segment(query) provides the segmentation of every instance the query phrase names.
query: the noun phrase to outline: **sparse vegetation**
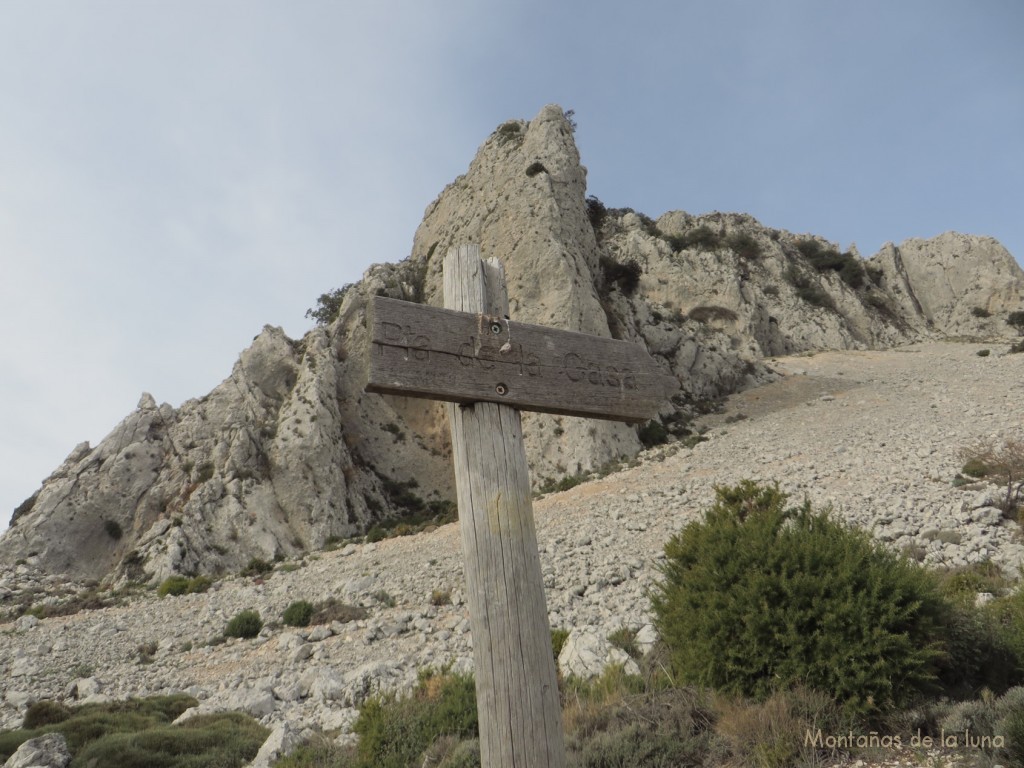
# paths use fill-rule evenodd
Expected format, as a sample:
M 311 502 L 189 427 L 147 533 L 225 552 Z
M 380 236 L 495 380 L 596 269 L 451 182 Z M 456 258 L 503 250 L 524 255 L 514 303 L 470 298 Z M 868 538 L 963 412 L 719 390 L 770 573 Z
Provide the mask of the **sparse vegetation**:
M 522 125 L 517 121 L 511 120 L 502 124 L 496 131 L 500 143 L 503 144 L 513 141 L 521 142 L 523 140 Z
M 789 265 L 783 277 L 794 287 L 799 298 L 808 303 L 835 312 L 836 308 L 834 301 L 828 292 L 823 289 L 818 281 L 805 274 L 793 265 Z
M 639 658 L 641 654 L 636 644 L 636 632 L 628 627 L 621 627 L 608 635 L 608 640 L 613 646 L 618 648 L 634 659 Z
M 702 251 L 715 251 L 723 245 L 723 236 L 706 225 L 701 225 L 683 234 L 666 236 L 665 240 L 674 251 L 680 251 L 686 249 L 694 249 Z
M 64 735 L 73 757 L 72 765 L 104 768 L 239 768 L 252 760 L 269 733 L 251 717 L 240 713 L 223 713 L 195 717 L 176 727 L 170 723 L 198 701 L 190 697 L 178 695 L 86 705 L 72 708 L 48 701 L 37 702 L 28 709 L 22 728 L 0 733 L 0 761 L 4 761 L 25 741 L 53 732 Z
M 658 419 L 652 419 L 645 424 L 638 428 L 637 434 L 643 446 L 647 449 L 666 443 L 669 437 L 669 433 L 664 424 Z
M 314 319 L 317 325 L 322 326 L 330 325 L 338 316 L 344 297 L 351 288 L 353 284 L 347 284 L 339 288 L 320 295 L 317 300 L 317 306 L 306 310 L 305 317 Z
M 1005 487 L 1005 493 L 1001 506 L 1006 516 L 1016 519 L 1021 504 L 1024 499 L 1024 440 L 1009 439 L 1000 443 L 990 439 L 979 442 L 960 451 L 960 459 L 964 462 L 962 470 L 963 474 L 973 477 L 991 480 Z
M 556 663 L 564 645 L 570 634 L 569 630 L 562 628 L 551 629 L 552 650 Z
M 607 216 L 607 207 L 596 197 L 591 195 L 586 198 L 586 206 L 588 219 L 596 233 L 599 232 L 605 221 Z
M 348 604 L 333 598 L 314 604 L 314 610 L 309 623 L 313 625 L 319 625 L 330 624 L 334 622 L 345 623 L 366 619 L 370 613 L 361 606 Z
M 725 237 L 725 245 L 733 251 L 742 259 L 753 260 L 761 256 L 761 246 L 754 237 L 745 232 L 738 232 Z
M 162 597 L 170 595 L 173 596 L 206 592 L 212 585 L 212 580 L 205 576 L 188 577 L 179 575 L 166 578 L 157 589 L 158 595 Z
M 418 485 L 416 481 L 398 482 L 382 476 L 383 490 L 392 505 L 405 512 L 401 517 L 381 520 L 368 530 L 365 537 L 366 542 L 374 542 L 393 537 L 410 535 L 455 522 L 458 518 L 458 508 L 454 502 L 447 500 L 434 500 L 427 502 L 411 490 Z M 366 502 L 373 510 L 374 500 L 369 496 Z
M 259 577 L 269 573 L 274 569 L 273 564 L 260 558 L 252 558 L 244 569 L 239 574 L 244 577 Z
M 714 305 L 703 305 L 692 308 L 688 314 L 690 319 L 703 324 L 710 324 L 718 322 L 725 323 L 734 323 L 738 318 L 736 312 L 725 307 Z
M 600 261 L 606 290 L 613 286 L 617 287 L 624 295 L 629 296 L 633 295 L 639 286 L 642 270 L 640 264 L 636 261 L 631 259 L 624 262 L 617 261 L 607 256 L 602 255 Z
M 836 249 L 824 246 L 816 240 L 810 239 L 803 239 L 796 242 L 796 248 L 818 272 L 833 271 L 839 274 L 840 278 L 851 288 L 856 289 L 863 287 L 867 276 L 862 261 L 849 252 L 839 253 Z
M 581 474 L 567 475 L 560 478 L 548 478 L 540 485 L 538 490 L 542 494 L 556 493 L 566 491 L 584 482 L 589 479 L 588 473 L 579 473 Z
M 1024 310 L 1010 312 L 1006 319 L 1007 324 L 1016 329 L 1019 334 L 1024 335 Z
M 547 168 L 537 160 L 527 167 L 526 172 L 527 177 L 533 177 L 540 173 L 547 173 Z

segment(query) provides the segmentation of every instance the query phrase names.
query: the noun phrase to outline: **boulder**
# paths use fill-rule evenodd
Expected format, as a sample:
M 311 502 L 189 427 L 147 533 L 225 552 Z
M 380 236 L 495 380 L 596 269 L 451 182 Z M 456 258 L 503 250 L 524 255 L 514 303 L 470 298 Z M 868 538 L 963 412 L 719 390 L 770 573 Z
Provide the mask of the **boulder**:
M 71 754 L 64 736 L 58 733 L 52 733 L 26 741 L 12 754 L 4 764 L 2 768 L 66 768 L 71 762 Z

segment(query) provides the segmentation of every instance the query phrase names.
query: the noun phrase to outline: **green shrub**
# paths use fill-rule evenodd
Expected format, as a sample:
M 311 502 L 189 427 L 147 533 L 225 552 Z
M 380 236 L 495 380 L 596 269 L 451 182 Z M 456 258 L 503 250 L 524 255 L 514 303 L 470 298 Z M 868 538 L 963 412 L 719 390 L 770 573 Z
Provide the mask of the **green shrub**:
M 657 628 L 671 655 L 672 668 L 682 681 L 705 685 L 729 693 L 767 699 L 774 691 L 798 684 L 830 692 L 851 712 L 867 714 L 888 710 L 938 688 L 938 663 L 943 654 L 942 627 L 949 609 L 931 573 L 874 543 L 866 533 L 844 527 L 805 503 L 799 508 L 785 508 L 787 497 L 777 489 L 745 481 L 736 487 L 716 489 L 717 499 L 704 521 L 690 524 L 666 543 L 662 578 L 650 595 Z
M 1016 766 L 1024 766 L 1024 702 L 1019 694 L 1022 690 L 1018 688 L 1003 697 L 1004 706 L 1002 716 L 996 724 L 994 731 L 1005 739 L 1005 745 L 1001 756 L 1005 757 L 1009 765 Z M 1018 693 L 1017 697 L 1012 697 L 1014 692 Z
M 595 232 L 600 230 L 607 216 L 607 208 L 597 197 L 590 195 L 586 199 L 587 216 Z
M 71 716 L 72 710 L 61 703 L 49 700 L 42 700 L 32 704 L 27 708 L 24 718 L 22 727 L 26 729 L 33 729 L 62 722 Z
M 551 638 L 553 655 L 556 662 L 556 665 L 559 656 L 570 633 L 568 629 L 559 628 L 551 630 Z
M 668 431 L 662 422 L 658 419 L 654 419 L 649 421 L 638 429 L 637 433 L 640 440 L 644 447 L 648 449 L 658 445 L 664 444 L 668 439 Z
M 540 173 L 547 173 L 547 170 L 543 164 L 538 161 L 534 161 L 526 170 L 526 174 L 528 177 L 532 177 Z
M 342 287 L 320 295 L 317 300 L 316 308 L 307 309 L 305 317 L 314 319 L 319 326 L 329 325 L 338 315 L 344 298 L 352 284 L 347 284 Z
M 239 574 L 245 577 L 255 577 L 263 575 L 273 570 L 273 564 L 259 558 L 252 558 L 244 569 Z
M 642 270 L 641 265 L 635 260 L 631 259 L 621 262 L 607 256 L 600 256 L 600 263 L 606 288 L 615 285 L 625 296 L 631 296 L 639 286 Z
M 758 258 L 761 254 L 761 246 L 754 237 L 747 233 L 743 232 L 739 232 L 730 235 L 725 238 L 725 245 L 736 253 L 740 258 L 752 260 Z
M 1019 665 L 1024 666 L 1024 590 L 1020 589 L 1007 596 L 994 599 L 983 606 L 981 612 L 985 619 L 990 620 L 1001 643 L 1005 645 Z
M 248 764 L 256 755 L 269 732 L 250 716 L 240 713 L 218 713 L 191 718 L 179 726 L 167 725 L 145 729 L 137 732 L 112 732 L 93 740 L 78 753 L 75 764 L 97 768 L 198 768 L 203 765 L 212 768 L 240 767 Z
M 991 313 L 985 308 L 976 306 L 971 309 L 972 316 L 979 318 L 987 318 L 991 316 Z
M 406 768 L 411 765 L 420 765 L 423 753 L 435 741 L 444 735 L 460 737 L 476 737 L 478 732 L 475 688 L 472 676 L 445 672 L 435 673 L 423 672 L 416 687 L 409 697 L 399 699 L 392 696 L 373 697 L 365 702 L 353 727 L 354 732 L 359 735 L 358 756 L 354 764 L 359 768 Z
M 313 604 L 307 601 L 302 600 L 293 602 L 285 609 L 282 616 L 282 620 L 285 625 L 296 627 L 304 627 L 309 625 L 314 614 L 314 608 Z
M 819 242 L 809 239 L 803 239 L 796 243 L 797 250 L 803 255 L 818 272 L 833 271 L 837 273 L 844 282 L 852 288 L 857 289 L 863 287 L 867 275 L 863 262 L 850 252 L 840 253 L 834 248 L 822 246 Z
M 641 655 L 636 644 L 636 632 L 626 627 L 622 627 L 612 632 L 607 638 L 610 644 L 626 653 L 631 657 L 635 659 L 640 657 Z
M 263 623 L 259 613 L 255 610 L 244 610 L 235 615 L 228 623 L 224 632 L 225 637 L 246 638 L 252 638 L 257 636 L 262 629 Z
M 74 759 L 73 765 L 116 766 L 174 766 L 202 768 L 215 765 L 240 766 L 246 761 L 207 761 L 201 750 L 191 757 L 191 762 L 176 761 L 154 754 L 147 755 L 146 760 L 141 762 L 121 761 L 124 756 L 116 755 L 108 759 L 102 754 L 93 754 L 88 762 L 79 758 L 80 752 L 88 745 L 111 734 L 135 734 L 168 725 L 186 710 L 198 703 L 195 699 L 182 695 L 116 701 L 105 704 L 90 704 L 64 710 L 48 705 L 36 708 L 31 717 L 26 716 L 26 727 L 12 731 L 0 732 L 0 762 L 5 761 L 23 742 L 50 732 L 58 732 L 64 735 Z
M 961 470 L 961 474 L 975 478 L 983 478 L 989 474 L 989 468 L 982 460 L 976 457 L 971 457 L 966 460 Z
M 980 357 L 986 357 L 990 356 L 991 352 L 989 349 L 981 349 L 976 352 L 976 355 Z
M 167 595 L 176 596 L 187 594 L 199 593 L 206 592 L 212 584 L 212 580 L 205 576 L 198 576 L 191 578 L 179 575 L 169 577 L 162 582 L 158 588 L 158 595 L 162 597 Z
M 1012 327 L 1016 329 L 1020 334 L 1024 335 L 1024 310 L 1011 312 L 1008 316 L 1006 322 Z
M 809 277 L 791 265 L 784 274 L 784 278 L 793 286 L 799 298 L 808 303 L 832 311 L 836 311 L 836 306 L 830 294 L 822 288 L 819 282 Z
M 667 236 L 665 239 L 674 251 L 680 251 L 686 249 L 694 249 L 702 251 L 713 251 L 721 247 L 723 240 L 722 235 L 705 225 L 701 225 L 684 234 Z
M 110 538 L 116 541 L 121 539 L 123 536 L 123 531 L 121 525 L 117 522 L 113 520 L 104 520 L 104 529 Z

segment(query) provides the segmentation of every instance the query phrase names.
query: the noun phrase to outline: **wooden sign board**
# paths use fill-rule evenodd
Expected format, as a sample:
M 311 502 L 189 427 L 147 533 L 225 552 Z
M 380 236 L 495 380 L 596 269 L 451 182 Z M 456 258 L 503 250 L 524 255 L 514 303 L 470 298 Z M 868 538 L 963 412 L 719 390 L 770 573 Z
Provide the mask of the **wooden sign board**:
M 662 370 L 643 348 L 630 342 L 511 321 L 501 317 L 467 313 L 375 296 L 372 306 L 372 343 L 370 373 L 366 391 L 463 403 L 486 401 L 504 404 L 523 410 L 633 422 L 650 420 L 678 389 L 678 379 Z

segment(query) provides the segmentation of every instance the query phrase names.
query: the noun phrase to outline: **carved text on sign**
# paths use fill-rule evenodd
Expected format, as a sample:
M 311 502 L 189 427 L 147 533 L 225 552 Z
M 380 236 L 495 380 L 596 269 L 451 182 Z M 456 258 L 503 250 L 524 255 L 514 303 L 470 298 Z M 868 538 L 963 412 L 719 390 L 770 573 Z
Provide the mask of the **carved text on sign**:
M 487 401 L 505 403 L 521 409 L 641 422 L 655 416 L 662 405 L 678 388 L 678 379 L 662 370 L 640 345 L 625 341 L 516 322 L 503 318 L 443 309 L 378 297 L 373 302 L 371 337 L 373 348 L 367 391 L 468 403 Z
M 567 378 L 573 382 L 585 381 L 591 385 L 605 386 L 635 390 L 637 386 L 635 377 L 629 369 L 619 369 L 614 366 L 603 366 L 593 361 L 584 361 L 582 357 L 576 353 L 570 352 L 565 355 L 562 360 L 562 371 Z
M 416 360 L 429 361 L 429 354 L 430 340 L 428 336 L 414 332 L 410 326 L 404 326 L 394 323 L 382 323 L 383 343 L 375 341 L 375 347 L 378 354 L 383 354 L 385 347 L 394 347 L 404 350 L 404 359 L 409 360 L 411 354 Z

